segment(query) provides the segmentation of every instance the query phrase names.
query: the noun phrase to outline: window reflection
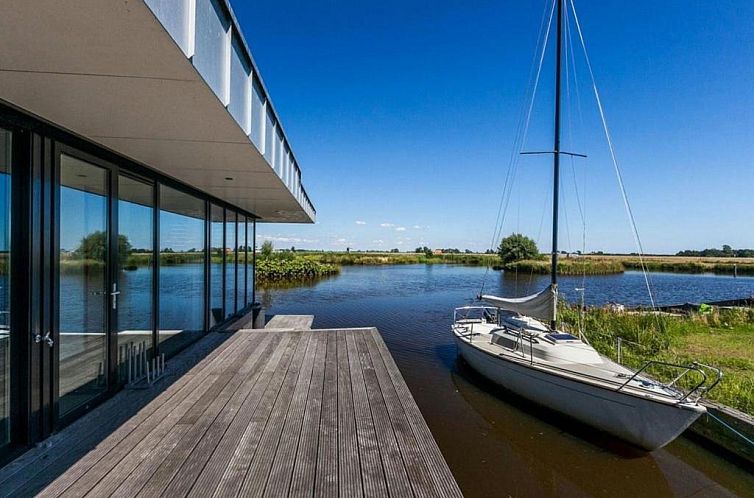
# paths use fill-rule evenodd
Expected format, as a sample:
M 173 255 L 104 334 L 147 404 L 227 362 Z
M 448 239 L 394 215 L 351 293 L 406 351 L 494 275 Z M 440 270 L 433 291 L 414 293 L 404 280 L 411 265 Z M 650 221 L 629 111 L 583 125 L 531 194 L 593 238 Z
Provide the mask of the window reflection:
M 224 230 L 223 219 L 224 213 L 223 208 L 215 205 L 211 205 L 210 222 L 210 252 L 211 256 L 210 267 L 210 326 L 214 326 L 223 321 L 224 317 L 223 302 L 223 277 L 224 245 L 223 240 Z
M 10 404 L 11 400 L 10 377 L 10 272 L 10 231 L 11 173 L 11 132 L 0 129 L 0 448 L 10 442 Z
M 125 176 L 120 176 L 118 180 L 118 225 L 119 229 L 118 288 L 119 293 L 118 300 L 118 357 L 121 381 L 127 380 L 126 361 L 129 348 L 133 347 L 146 350 L 148 359 L 152 357 L 152 338 L 153 324 L 152 307 L 154 258 L 153 247 L 153 186 Z
M 159 333 L 160 351 L 169 356 L 201 336 L 204 328 L 204 251 L 204 225 L 205 214 L 204 201 L 169 187 L 160 186 L 160 226 Z
M 236 310 L 236 269 L 237 253 L 236 230 L 236 213 L 226 209 L 225 238 L 225 252 L 226 256 L 225 265 L 225 314 L 226 318 L 235 314 Z
M 108 172 L 104 169 L 63 154 L 60 161 L 60 235 L 59 270 L 60 275 L 59 294 L 59 367 L 58 377 L 59 413 L 61 417 L 91 400 L 107 389 L 106 336 L 108 293 L 105 270 L 108 259 L 108 233 L 107 212 L 108 190 Z

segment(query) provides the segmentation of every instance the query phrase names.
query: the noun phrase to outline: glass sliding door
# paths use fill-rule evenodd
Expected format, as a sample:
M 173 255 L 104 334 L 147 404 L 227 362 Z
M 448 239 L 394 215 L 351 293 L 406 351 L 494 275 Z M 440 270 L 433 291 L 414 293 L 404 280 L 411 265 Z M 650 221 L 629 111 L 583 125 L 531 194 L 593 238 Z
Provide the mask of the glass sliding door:
M 255 243 L 254 220 L 251 218 L 247 218 L 246 228 L 247 230 L 247 248 L 246 273 L 247 285 L 246 283 L 247 291 L 247 305 L 252 305 L 255 297 L 254 288 L 255 283 L 254 278 L 254 263 Z
M 109 177 L 108 170 L 62 153 L 60 157 L 59 222 L 59 247 L 58 260 L 59 276 L 57 353 L 58 357 L 57 383 L 58 415 L 62 418 L 107 390 L 107 336 L 109 295 L 107 281 L 107 267 L 109 259 L 109 225 L 108 221 Z
M 212 204 L 210 208 L 210 291 L 210 327 L 213 327 L 224 320 L 223 296 L 224 296 L 223 282 L 224 270 L 224 211 L 222 207 Z
M 10 443 L 11 427 L 10 415 L 11 393 L 11 353 L 10 344 L 11 338 L 10 321 L 11 303 L 10 274 L 11 262 L 10 257 L 11 191 L 11 145 L 12 135 L 10 131 L 0 129 L 0 449 Z
M 236 213 L 226 209 L 225 236 L 225 253 L 226 257 L 225 266 L 225 317 L 228 318 L 234 315 L 236 311 L 237 281 L 236 274 L 237 266 Z
M 128 352 L 131 348 L 142 349 L 147 352 L 147 359 L 153 356 L 153 286 L 154 276 L 153 221 L 154 185 L 123 175 L 118 176 L 118 248 L 119 252 L 117 274 L 119 294 L 117 312 L 119 381 L 124 382 L 127 378 L 127 362 Z
M 160 222 L 159 245 L 160 249 L 159 292 L 159 350 L 167 356 L 171 356 L 191 342 L 197 340 L 204 332 L 205 232 L 205 201 L 167 186 L 160 185 Z
M 239 283 L 238 308 L 241 309 L 245 308 L 248 300 L 247 295 L 247 254 L 246 250 L 247 242 L 246 217 L 239 214 L 238 221 L 238 229 L 239 233 L 238 238 L 238 273 Z

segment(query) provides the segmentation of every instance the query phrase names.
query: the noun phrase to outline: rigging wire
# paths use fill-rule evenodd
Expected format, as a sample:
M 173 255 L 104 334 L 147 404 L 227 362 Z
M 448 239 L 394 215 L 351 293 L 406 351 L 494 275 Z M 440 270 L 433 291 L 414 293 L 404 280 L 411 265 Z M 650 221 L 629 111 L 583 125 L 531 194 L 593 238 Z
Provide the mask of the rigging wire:
M 526 104 L 527 98 L 523 101 L 508 167 L 498 208 L 495 227 L 490 245 L 490 250 L 494 250 L 495 244 L 501 233 L 506 216 L 518 165 L 520 151 L 527 138 L 532 112 L 551 28 L 555 8 L 556 0 L 552 0 L 549 10 L 549 17 L 547 13 L 548 9 L 546 3 L 539 29 L 538 42 L 533 56 L 528 86 L 526 94 L 531 90 L 529 101 L 528 110 Z M 482 282 L 479 295 L 482 295 L 490 267 L 487 266 Z M 539 54 L 539 61 L 536 67 L 536 73 L 534 69 Z M 546 31 L 545 28 L 545 18 L 547 18 Z M 541 36 L 544 30 L 544 37 Z
M 573 0 L 570 0 L 570 4 L 581 45 L 591 80 L 592 86 L 610 153 L 611 158 L 618 182 L 626 211 L 632 229 L 632 233 L 638 252 L 640 263 L 646 286 L 648 291 L 652 309 L 656 309 L 655 302 L 645 264 L 644 259 L 644 250 L 637 230 L 634 216 L 628 198 L 620 168 L 615 153 L 613 143 L 606 120 L 604 111 L 599 94 L 591 64 L 586 47 L 580 24 Z

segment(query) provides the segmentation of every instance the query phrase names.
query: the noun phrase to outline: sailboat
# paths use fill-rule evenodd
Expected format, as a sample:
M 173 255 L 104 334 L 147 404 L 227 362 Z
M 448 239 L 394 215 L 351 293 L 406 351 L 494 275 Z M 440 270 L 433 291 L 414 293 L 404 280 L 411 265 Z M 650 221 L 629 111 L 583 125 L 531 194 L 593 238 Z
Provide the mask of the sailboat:
M 554 0 L 553 9 L 557 7 L 557 29 L 555 68 L 554 148 L 550 153 L 553 157 L 553 191 L 551 281 L 549 286 L 536 294 L 521 298 L 510 298 L 487 295 L 479 296 L 486 306 L 464 306 L 455 310 L 452 331 L 459 353 L 470 366 L 491 381 L 527 399 L 619 438 L 647 451 L 663 447 L 677 437 L 707 410 L 699 400 L 720 381 L 722 374 L 719 369 L 698 363 L 679 365 L 650 360 L 636 371 L 599 353 L 582 338 L 559 329 L 557 317 L 558 289 L 558 239 L 559 181 L 561 155 L 570 154 L 561 150 L 561 55 L 563 50 L 564 0 Z M 649 374 L 656 367 L 678 371 L 673 381 L 663 382 Z M 695 377 L 694 384 L 684 389 L 680 385 L 689 383 L 690 377 Z M 569 0 L 577 23 L 573 1 Z

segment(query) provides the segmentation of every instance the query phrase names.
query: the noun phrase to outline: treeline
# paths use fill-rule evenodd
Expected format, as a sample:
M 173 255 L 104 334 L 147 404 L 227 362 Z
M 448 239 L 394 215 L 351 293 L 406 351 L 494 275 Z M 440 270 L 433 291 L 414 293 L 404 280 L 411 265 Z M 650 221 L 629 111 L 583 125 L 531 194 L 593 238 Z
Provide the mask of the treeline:
M 715 248 L 711 248 L 700 250 L 687 250 L 679 251 L 676 255 L 678 256 L 695 257 L 729 257 L 750 258 L 754 258 L 754 249 L 734 249 L 728 245 L 723 245 L 721 249 Z

